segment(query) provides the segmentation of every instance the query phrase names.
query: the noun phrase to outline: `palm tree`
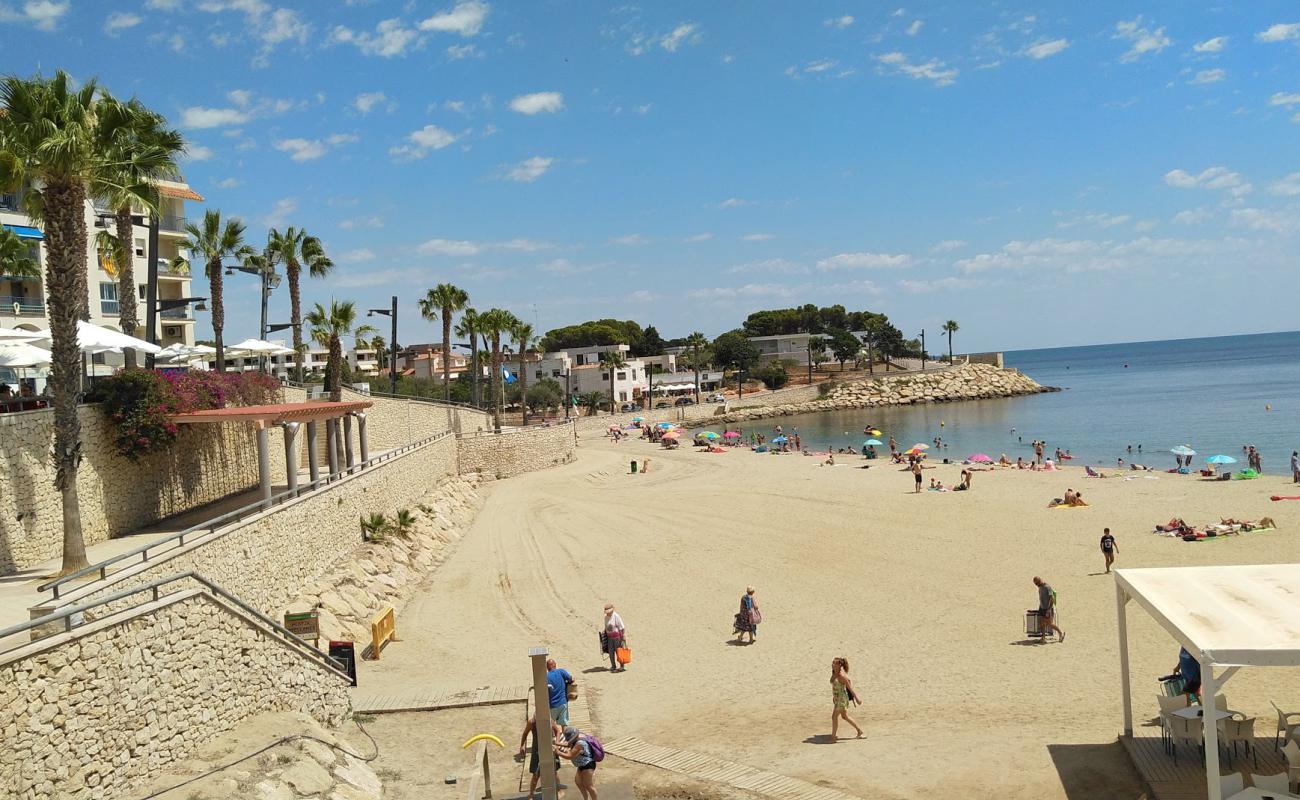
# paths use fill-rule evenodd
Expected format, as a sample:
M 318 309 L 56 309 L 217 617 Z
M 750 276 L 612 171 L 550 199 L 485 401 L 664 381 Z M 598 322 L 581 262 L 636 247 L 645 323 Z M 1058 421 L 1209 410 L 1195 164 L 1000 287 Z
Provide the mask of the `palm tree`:
M 185 229 L 189 239 L 181 246 L 189 251 L 191 258 L 201 258 L 210 284 L 210 297 L 216 366 L 217 372 L 223 372 L 225 368 L 223 336 L 224 322 L 223 277 L 223 260 L 228 258 L 255 263 L 259 258 L 255 251 L 244 242 L 245 225 L 238 219 L 228 219 L 223 223 L 220 210 L 209 209 L 205 212 L 202 227 L 187 222 Z M 178 266 L 188 264 L 185 259 L 177 257 Z
M 134 237 L 133 208 L 138 206 L 151 215 L 160 214 L 161 198 L 157 185 L 157 180 L 175 177 L 179 171 L 175 158 L 185 150 L 184 139 L 178 131 L 168 128 L 165 117 L 145 107 L 137 98 L 122 102 L 106 96 L 101 101 L 105 121 L 116 131 L 106 152 L 111 166 L 89 189 L 113 210 L 116 249 L 113 259 L 118 285 L 119 324 L 123 333 L 134 337 L 137 325 L 137 303 L 132 244 Z M 127 351 L 127 369 L 135 367 L 133 351 Z
M 957 322 L 953 320 L 947 320 L 942 327 L 942 331 L 946 333 L 948 338 L 949 360 L 950 366 L 953 362 L 952 334 L 959 330 L 959 326 Z
M 341 402 L 342 352 L 342 339 L 348 336 L 363 338 L 374 333 L 375 329 L 367 324 L 356 326 L 357 316 L 355 305 L 352 301 L 339 302 L 332 298 L 328 309 L 318 303 L 305 317 L 305 322 L 311 326 L 311 339 L 328 350 L 327 370 L 329 375 L 328 386 L 331 402 Z
M 273 262 L 277 260 L 284 265 L 285 275 L 288 281 L 291 309 L 290 321 L 293 333 L 293 347 L 295 351 L 295 379 L 300 383 L 303 379 L 302 355 L 305 350 L 302 327 L 300 292 L 300 281 L 302 270 L 306 268 L 310 277 L 325 278 L 335 265 L 326 255 L 319 239 L 308 234 L 305 230 L 291 226 L 282 233 L 273 228 L 268 232 L 267 252 Z
M 604 392 L 594 391 L 583 394 L 578 398 L 579 405 L 586 407 L 588 410 L 588 416 L 595 416 L 598 410 L 600 404 L 604 402 Z
M 32 257 L 32 251 L 27 242 L 10 229 L 0 227 L 0 275 L 16 277 L 40 278 L 40 269 L 38 260 Z
M 418 302 L 423 317 L 430 321 L 435 321 L 437 315 L 441 314 L 442 328 L 442 367 L 444 383 L 444 402 L 450 402 L 450 374 L 452 318 L 455 313 L 466 308 L 469 300 L 468 292 L 448 283 L 442 283 L 427 292 L 426 296 Z
M 61 492 L 63 527 L 63 573 L 87 566 L 77 487 L 77 472 L 81 457 L 80 428 L 77 409 L 81 380 L 81 356 L 77 341 L 77 320 L 89 311 L 86 273 L 88 242 L 84 213 L 89 187 L 96 184 L 109 169 L 106 151 L 115 133 L 101 114 L 99 86 L 91 79 L 74 90 L 68 74 L 58 70 L 52 78 L 21 79 L 11 76 L 0 81 L 0 190 L 11 191 L 27 186 L 26 206 L 44 220 L 46 257 L 45 289 L 49 299 L 47 311 L 52 341 L 52 367 L 48 385 L 54 408 L 54 441 L 55 487 Z
M 381 513 L 375 512 L 360 518 L 360 526 L 366 540 L 371 541 L 382 541 L 384 534 L 391 530 L 392 525 L 386 516 Z
M 700 402 L 699 393 L 699 386 L 700 382 L 699 377 L 701 362 L 701 354 L 703 349 L 707 346 L 708 342 L 707 338 L 700 332 L 696 331 L 691 333 L 686 339 L 686 345 L 691 351 L 691 361 L 694 372 L 695 380 L 695 397 L 696 403 L 698 406 Z
M 531 352 L 537 341 L 532 325 L 518 320 L 511 332 L 518 359 L 518 376 L 520 393 L 522 409 L 522 424 L 526 426 L 528 422 L 528 407 L 526 402 L 527 380 L 526 357 Z
M 382 335 L 376 334 L 368 338 L 368 344 L 375 352 L 377 368 L 381 370 L 385 369 L 387 364 L 386 341 Z
M 415 526 L 417 520 L 412 512 L 407 509 L 401 509 L 397 511 L 392 520 L 392 526 L 396 533 L 404 538 L 408 535 L 410 530 Z
M 828 340 L 824 337 L 818 336 L 809 336 L 807 343 L 808 359 L 808 384 L 812 385 L 812 375 L 815 362 L 815 356 L 824 356 L 825 350 L 828 344 Z
M 493 308 L 477 316 L 477 328 L 480 333 L 491 337 L 491 364 L 489 378 L 489 384 L 494 412 L 494 429 L 498 434 L 501 430 L 501 393 L 500 388 L 502 360 L 501 355 L 501 344 L 502 336 L 508 334 L 518 322 L 514 315 L 503 309 Z
M 480 406 L 479 386 L 480 368 L 478 352 L 478 312 L 470 306 L 462 309 L 461 319 L 454 329 L 457 336 L 469 338 L 471 353 L 469 368 L 471 372 L 472 387 L 471 394 L 472 403 L 476 408 Z
M 610 388 L 609 393 L 611 414 L 615 414 L 616 408 L 615 381 L 615 370 L 626 367 L 627 363 L 621 351 L 615 350 L 604 352 L 600 354 L 600 363 L 609 373 Z

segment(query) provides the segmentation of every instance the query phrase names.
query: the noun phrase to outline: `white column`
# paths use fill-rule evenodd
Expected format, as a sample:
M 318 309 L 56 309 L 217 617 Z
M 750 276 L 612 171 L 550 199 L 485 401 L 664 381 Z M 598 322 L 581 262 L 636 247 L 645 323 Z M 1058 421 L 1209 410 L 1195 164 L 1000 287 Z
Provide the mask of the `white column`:
M 535 732 L 538 748 L 540 775 L 540 784 L 543 800 L 556 800 L 558 783 L 555 767 L 555 757 L 553 752 L 546 663 L 549 651 L 544 647 L 534 647 L 529 650 L 533 680 Z
M 349 470 L 355 466 L 355 460 L 354 449 L 352 443 L 352 418 L 351 414 L 347 414 L 342 417 L 343 427 L 343 436 L 345 455 L 345 462 Z
M 1223 800 L 1220 782 L 1217 723 L 1214 719 L 1214 713 L 1217 708 L 1215 701 L 1217 690 L 1217 682 L 1214 675 L 1214 668 L 1212 664 L 1201 662 L 1202 690 L 1202 708 L 1204 712 L 1202 719 L 1204 735 L 1205 762 L 1207 785 L 1207 800 Z
M 360 458 L 363 463 L 369 460 L 368 443 L 365 412 L 360 412 L 356 414 L 358 427 L 358 437 L 360 453 Z
M 338 458 L 337 454 L 335 430 L 337 423 L 336 419 L 331 418 L 326 420 L 327 458 L 329 473 L 332 476 L 338 472 Z
M 1127 736 L 1132 736 L 1133 731 L 1130 677 L 1129 646 L 1127 632 L 1127 621 L 1126 608 L 1130 598 L 1116 581 L 1116 592 L 1121 680 L 1121 689 L 1123 713 L 1123 733 Z
M 270 475 L 268 445 L 268 429 L 259 423 L 256 434 L 258 460 L 259 482 L 264 507 L 269 507 L 272 492 Z
M 307 423 L 307 443 L 310 478 L 313 484 L 319 479 L 319 471 L 317 441 L 318 429 L 317 421 L 313 420 Z
M 296 422 L 288 422 L 283 425 L 286 469 L 287 479 L 287 487 L 292 496 L 296 496 L 298 485 L 298 475 L 297 452 L 298 443 L 297 436 L 301 426 Z

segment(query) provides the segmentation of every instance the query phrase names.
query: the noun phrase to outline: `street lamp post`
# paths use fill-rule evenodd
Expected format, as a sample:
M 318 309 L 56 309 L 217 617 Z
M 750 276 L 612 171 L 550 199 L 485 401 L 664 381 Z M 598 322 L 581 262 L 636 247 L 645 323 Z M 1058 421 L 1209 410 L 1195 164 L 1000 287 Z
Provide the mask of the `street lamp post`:
M 569 369 L 566 369 L 564 377 L 565 377 L 565 397 L 564 399 L 565 415 L 566 420 L 570 418 L 570 407 L 572 404 L 572 397 L 570 381 L 571 373 Z
M 921 371 L 924 372 L 926 368 L 926 356 L 925 335 L 925 331 L 923 328 L 920 333 L 921 343 L 921 355 L 922 367 Z
M 226 275 L 233 275 L 236 271 L 259 276 L 261 283 L 261 303 L 260 312 L 259 339 L 264 341 L 268 332 L 268 326 L 267 317 L 269 300 L 272 290 L 279 287 L 281 280 L 279 274 L 275 272 L 269 249 L 263 252 L 263 262 L 261 267 L 233 266 L 226 268 Z M 259 364 L 264 372 L 265 364 L 264 357 L 259 357 Z
M 147 244 L 146 322 L 146 341 L 152 344 L 157 344 L 157 297 L 158 279 L 159 216 L 156 212 L 150 214 Z M 152 369 L 155 364 L 154 353 L 146 354 L 146 367 Z
M 369 309 L 367 316 L 378 314 L 391 317 L 391 335 L 389 345 L 390 394 L 397 395 L 397 379 L 396 362 L 397 348 L 398 302 L 397 296 L 391 296 L 391 309 Z

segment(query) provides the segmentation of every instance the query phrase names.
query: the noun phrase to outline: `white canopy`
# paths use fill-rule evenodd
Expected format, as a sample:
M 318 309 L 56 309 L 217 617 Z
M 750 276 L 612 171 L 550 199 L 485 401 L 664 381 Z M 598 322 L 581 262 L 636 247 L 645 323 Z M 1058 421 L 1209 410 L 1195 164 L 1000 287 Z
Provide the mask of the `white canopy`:
M 1202 695 L 1211 699 L 1239 667 L 1300 667 L 1300 564 L 1124 569 L 1115 572 L 1117 594 L 1124 723 L 1125 735 L 1133 735 L 1128 649 L 1126 605 L 1130 599 L 1137 602 L 1201 663 Z M 1221 800 L 1216 726 L 1204 726 L 1208 800 Z
M 51 352 L 26 343 L 0 343 L 0 367 L 21 368 L 45 366 L 51 363 Z
M 160 351 L 157 356 L 164 360 L 187 360 L 215 354 L 215 348 L 204 345 L 187 345 L 178 342 L 168 346 Z
M 250 338 L 225 348 L 227 353 L 245 353 L 255 355 L 281 355 L 290 354 L 294 352 L 291 348 L 267 341 L 254 338 Z
M 0 344 L 27 342 L 35 341 L 43 337 L 38 332 L 15 329 L 10 329 L 0 328 Z
M 163 349 L 159 346 L 98 325 L 78 320 L 77 327 L 79 348 L 85 353 L 119 352 L 126 349 L 133 349 L 141 352 L 158 354 Z M 51 332 L 46 328 L 36 333 L 42 339 L 47 340 L 51 339 Z

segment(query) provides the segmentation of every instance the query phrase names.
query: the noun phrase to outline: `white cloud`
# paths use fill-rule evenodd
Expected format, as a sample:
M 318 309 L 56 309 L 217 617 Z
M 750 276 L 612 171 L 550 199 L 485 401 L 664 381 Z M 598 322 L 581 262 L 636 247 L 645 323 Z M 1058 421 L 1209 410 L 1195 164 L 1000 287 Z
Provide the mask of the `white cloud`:
M 214 153 L 209 147 L 197 144 L 190 144 L 186 146 L 185 157 L 187 160 L 197 162 L 209 160 L 213 157 Z
M 289 153 L 292 160 L 300 162 L 314 160 L 324 156 L 328 151 L 328 147 L 319 140 L 310 140 L 302 138 L 290 138 L 276 141 L 273 146 L 279 151 Z
M 699 26 L 695 23 L 681 23 L 661 39 L 659 43 L 664 50 L 675 53 L 683 43 L 690 44 L 697 44 L 700 40 Z
M 936 87 L 945 87 L 953 84 L 959 74 L 959 69 L 949 67 L 942 61 L 934 59 L 918 64 L 911 63 L 907 56 L 900 52 L 892 52 L 874 57 L 880 65 L 877 70 L 880 74 L 902 74 L 917 80 L 931 80 Z
M 386 103 L 388 99 L 386 94 L 381 91 L 362 93 L 356 96 L 353 102 L 353 107 L 361 114 L 367 114 L 374 109 L 382 104 Z M 392 108 L 391 103 L 389 108 Z
M 477 255 L 484 249 L 481 244 L 475 242 L 463 240 L 451 240 L 436 238 L 427 241 L 418 246 L 417 250 L 422 253 L 463 257 Z
M 385 222 L 382 217 L 375 215 L 374 216 L 346 219 L 339 223 L 339 227 L 346 230 L 350 230 L 359 227 L 376 228 L 380 228 L 384 227 Z
M 924 21 L 918 19 L 913 21 L 905 31 L 908 36 L 915 36 L 920 32 L 924 25 Z
M 475 45 L 471 43 L 466 44 L 452 45 L 446 48 L 446 53 L 449 60 L 461 60 L 467 58 L 476 57 L 482 55 Z
M 1198 225 L 1210 220 L 1213 216 L 1211 212 L 1203 208 L 1191 209 L 1181 211 L 1175 214 L 1172 219 L 1174 223 L 1186 225 Z
M 622 236 L 611 238 L 608 243 L 628 246 L 633 246 L 645 244 L 648 240 L 639 234 L 634 233 Z
M 910 255 L 902 254 L 892 254 L 865 252 L 840 253 L 839 254 L 817 261 L 816 268 L 820 271 L 830 271 L 846 269 L 883 269 L 906 268 L 912 266 L 914 261 Z
M 1091 213 L 1071 215 L 1057 223 L 1057 227 L 1062 229 L 1080 226 L 1086 226 L 1102 228 L 1109 228 L 1125 224 L 1131 220 L 1131 216 L 1127 214 Z
M 1142 17 L 1138 16 L 1132 20 L 1116 22 L 1114 39 L 1129 42 L 1129 49 L 1120 56 L 1120 61 L 1126 63 L 1135 61 L 1148 53 L 1157 54 L 1173 42 L 1166 34 L 1163 26 L 1152 30 L 1146 26 Z
M 752 201 L 735 197 L 731 197 L 721 202 L 718 207 L 722 209 L 734 208 L 748 206 L 757 205 Z
M 923 294 L 941 291 L 951 291 L 971 288 L 979 284 L 975 279 L 954 277 L 950 276 L 945 278 L 929 280 L 898 280 L 898 286 L 908 293 L 915 294 Z
M 929 250 L 934 253 L 948 252 L 962 248 L 968 243 L 963 240 L 944 240 L 936 243 Z
M 182 109 L 180 123 L 182 128 L 197 129 L 206 129 L 218 127 L 225 127 L 244 124 L 251 118 L 251 114 L 242 110 L 231 108 L 211 108 L 196 106 Z
M 1259 231 L 1266 231 L 1286 235 L 1300 232 L 1300 213 L 1294 206 L 1286 209 L 1270 209 L 1244 208 L 1234 209 L 1231 213 L 1232 222 Z
M 122 31 L 139 25 L 144 20 L 139 15 L 132 13 L 119 11 L 110 14 L 106 19 L 103 28 L 104 32 L 111 37 L 115 37 Z
M 327 43 L 346 43 L 355 45 L 363 54 L 389 58 L 405 55 L 408 49 L 419 44 L 419 33 L 415 30 L 404 26 L 401 20 L 395 18 L 384 20 L 378 23 L 374 32 L 356 31 L 341 25 L 334 28 Z
M 460 137 L 435 125 L 431 124 L 409 134 L 407 138 L 408 143 L 390 148 L 390 155 L 402 159 L 411 160 L 424 158 L 430 150 L 440 150 L 454 143 Z
M 186 41 L 183 35 L 179 33 L 172 33 L 167 39 L 169 48 L 174 52 L 179 53 L 184 52 L 186 44 Z
M 1058 39 L 1038 42 L 1032 45 L 1026 46 L 1021 52 L 1022 55 L 1037 60 L 1044 59 L 1057 54 L 1068 48 L 1070 44 L 1067 38 L 1060 38 Z
M 270 212 L 261 218 L 261 223 L 267 227 L 283 227 L 289 220 L 290 216 L 298 210 L 298 201 L 294 198 L 285 198 L 277 201 Z
M 1198 71 L 1193 78 L 1188 83 L 1194 85 L 1201 85 L 1213 83 L 1221 81 L 1226 78 L 1226 70 L 1219 68 Z
M 640 115 L 644 115 L 649 113 L 653 106 L 653 102 L 639 105 L 634 108 L 635 112 Z
M 0 23 L 15 22 L 29 24 L 40 30 L 47 31 L 52 31 L 56 29 L 60 19 L 71 9 L 70 0 L 26 0 L 18 10 L 11 9 L 7 4 L 0 4 Z
M 490 7 L 487 3 L 476 0 L 463 0 L 448 11 L 439 13 L 425 19 L 419 23 L 419 30 L 454 33 L 464 37 L 472 37 L 479 33 L 489 12 Z
M 145 7 L 152 10 L 170 11 L 174 11 L 180 8 L 181 4 L 181 0 L 145 0 Z
M 1218 36 L 1193 44 L 1193 51 L 1199 53 L 1219 53 L 1224 49 L 1228 37 L 1224 36 Z
M 217 187 L 223 189 L 232 189 L 241 185 L 241 181 L 233 177 L 228 177 L 217 182 Z
M 354 143 L 359 141 L 359 136 L 352 134 L 335 133 L 326 137 L 326 143 L 332 147 L 337 147 L 345 144 Z
M 729 274 L 749 274 L 760 273 L 783 274 L 807 274 L 811 272 L 810 268 L 806 265 L 780 258 L 772 258 L 738 264 L 730 267 L 725 271 Z
M 1270 192 L 1280 195 L 1291 196 L 1300 195 L 1300 172 L 1292 172 L 1270 186 Z
M 287 42 L 306 43 L 311 27 L 299 17 L 297 11 L 289 8 L 273 8 L 264 0 L 202 0 L 197 7 L 203 12 L 216 14 L 227 12 L 243 13 L 245 20 L 244 38 L 260 40 L 262 47 L 251 63 L 256 67 L 266 66 L 270 52 L 278 45 Z M 226 43 L 230 38 L 228 34 L 214 33 L 208 38 L 219 46 Z
M 781 284 L 771 283 L 751 283 L 736 287 L 697 288 L 687 291 L 690 298 L 710 300 L 765 297 L 786 297 L 791 296 L 795 293 L 795 289 Z
M 1241 242 L 1234 240 L 1194 240 L 1144 237 L 1127 241 L 1045 239 L 1009 242 L 999 250 L 956 261 L 954 265 L 960 273 L 969 274 L 991 271 L 1072 273 L 1102 270 L 1148 268 L 1157 269 L 1184 268 L 1192 261 L 1214 263 L 1225 256 L 1229 249 L 1239 247 Z
M 839 62 L 833 59 L 819 59 L 807 63 L 803 66 L 792 65 L 785 70 L 785 75 L 796 78 L 804 74 L 813 74 L 828 73 L 836 67 Z M 834 78 L 843 78 L 855 73 L 855 69 L 847 69 L 828 76 Z
M 367 248 L 359 248 L 351 250 L 345 251 L 336 255 L 334 259 L 340 263 L 359 263 L 373 260 L 377 257 L 374 252 Z
M 1270 98 L 1269 105 L 1274 106 L 1284 106 L 1289 107 L 1300 103 L 1300 93 L 1288 93 L 1276 92 Z
M 1228 190 L 1235 198 L 1250 193 L 1254 187 L 1239 174 L 1221 166 L 1214 166 L 1206 169 L 1195 176 L 1179 168 L 1165 173 L 1164 180 L 1167 185 L 1177 188 L 1192 189 Z
M 246 108 L 251 104 L 253 95 L 251 91 L 244 89 L 237 89 L 227 92 L 227 98 L 238 107 Z
M 1297 39 L 1300 39 L 1300 23 L 1279 23 L 1272 25 L 1264 31 L 1257 34 L 1255 38 L 1261 42 L 1279 42 Z
M 687 237 L 684 241 L 691 243 L 695 243 L 708 241 L 714 238 L 713 232 L 704 232 Z
M 739 238 L 743 241 L 755 242 L 772 240 L 774 237 L 771 233 L 757 232 L 743 235 Z
M 545 174 L 550 168 L 554 162 L 554 158 L 535 156 L 515 164 L 506 171 L 504 177 L 511 181 L 532 183 Z
M 841 29 L 847 28 L 854 24 L 855 18 L 850 15 L 842 15 L 842 16 L 825 20 L 823 25 L 830 27 Z
M 579 274 L 589 272 L 596 269 L 596 265 L 576 265 L 566 259 L 558 258 L 538 265 L 538 269 L 549 274 L 566 276 Z
M 546 91 L 515 96 L 511 101 L 509 105 L 512 110 L 526 115 L 534 115 L 540 113 L 557 113 L 565 108 L 562 92 Z

